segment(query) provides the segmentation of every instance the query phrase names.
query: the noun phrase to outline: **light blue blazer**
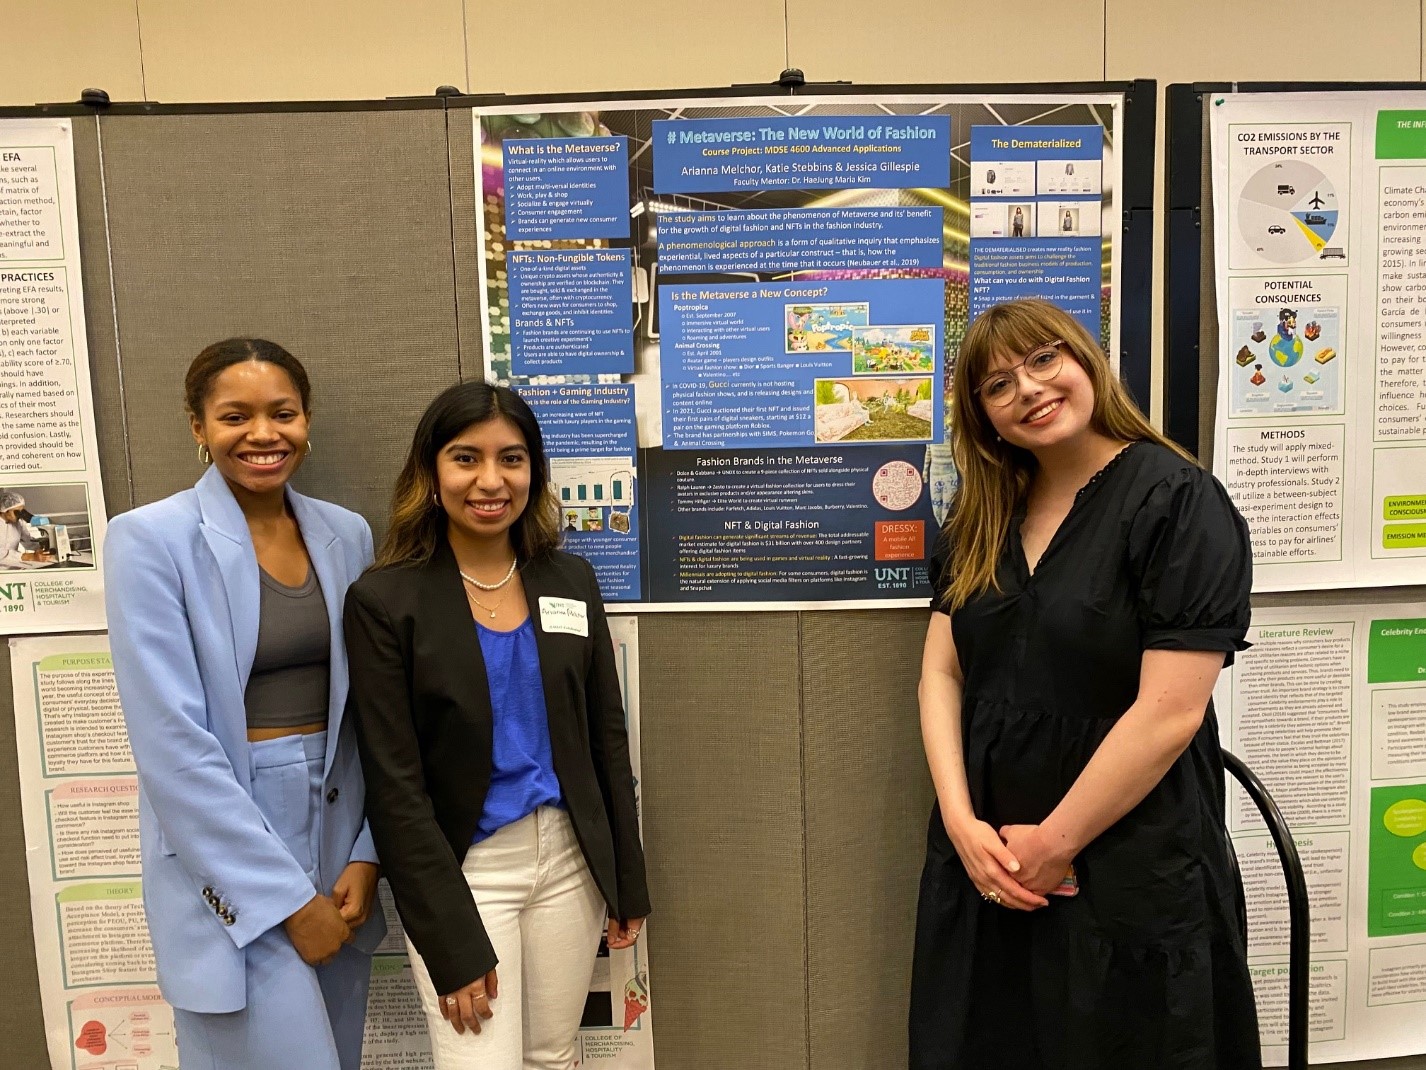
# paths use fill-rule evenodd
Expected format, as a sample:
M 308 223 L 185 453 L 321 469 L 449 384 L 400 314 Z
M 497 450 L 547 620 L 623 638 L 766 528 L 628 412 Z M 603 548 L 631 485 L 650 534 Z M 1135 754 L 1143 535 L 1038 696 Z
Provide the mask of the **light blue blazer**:
M 115 676 L 138 772 L 143 893 L 162 995 L 175 1007 L 198 1012 L 232 1012 L 246 1006 L 245 949 L 258 936 L 281 923 L 314 896 L 313 883 L 253 802 L 244 695 L 259 638 L 260 580 L 254 547 L 242 511 L 218 470 L 210 469 L 194 488 L 120 515 L 108 527 L 104 548 L 107 614 Z M 342 723 L 349 687 L 341 620 L 346 590 L 373 558 L 369 525 L 356 513 L 287 490 L 288 497 L 325 597 L 331 629 L 331 673 L 318 877 L 326 895 L 349 861 L 377 861 L 364 816 L 364 784 L 352 725 Z M 370 954 L 386 932 L 381 911 L 376 909 L 353 943 Z

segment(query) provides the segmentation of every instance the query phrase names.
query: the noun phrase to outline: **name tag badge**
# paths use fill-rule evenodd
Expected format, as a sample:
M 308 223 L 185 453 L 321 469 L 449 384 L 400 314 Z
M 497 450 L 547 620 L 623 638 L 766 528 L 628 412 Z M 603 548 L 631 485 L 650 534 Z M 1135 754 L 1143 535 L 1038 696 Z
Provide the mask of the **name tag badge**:
M 541 628 L 548 633 L 563 633 L 585 637 L 589 635 L 586 603 L 580 600 L 557 597 L 542 596 L 538 599 L 541 618 Z

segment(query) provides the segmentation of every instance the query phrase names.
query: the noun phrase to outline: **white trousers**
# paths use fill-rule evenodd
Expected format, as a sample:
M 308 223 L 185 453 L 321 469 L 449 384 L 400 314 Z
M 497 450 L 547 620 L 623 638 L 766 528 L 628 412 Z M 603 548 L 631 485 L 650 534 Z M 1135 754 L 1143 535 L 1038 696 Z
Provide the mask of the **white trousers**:
M 570 1070 L 575 1064 L 577 1035 L 608 910 L 583 857 L 567 812 L 555 807 L 540 807 L 536 812 L 500 830 L 469 849 L 462 868 L 497 956 L 498 997 L 489 1002 L 494 1017 L 481 1022 L 481 1033 L 459 1035 L 440 1013 L 438 998 L 423 962 L 408 940 L 413 971 L 427 1021 L 437 1070 Z

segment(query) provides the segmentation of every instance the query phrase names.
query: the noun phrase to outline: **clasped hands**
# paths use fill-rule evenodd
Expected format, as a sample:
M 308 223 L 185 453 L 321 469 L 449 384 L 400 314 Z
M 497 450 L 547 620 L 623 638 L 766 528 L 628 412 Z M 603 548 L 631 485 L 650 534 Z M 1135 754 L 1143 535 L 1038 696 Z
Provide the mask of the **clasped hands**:
M 377 865 L 365 862 L 350 862 L 335 883 L 330 897 L 318 894 L 283 923 L 287 934 L 301 958 L 309 965 L 316 966 L 331 961 L 369 918 L 376 899 L 376 886 L 380 871 Z
M 985 821 L 972 820 L 952 833 L 952 841 L 972 881 L 983 896 L 1007 908 L 1028 911 L 1049 905 L 1046 895 L 1063 881 L 1072 864 L 1074 852 L 1051 842 L 1039 825 L 1006 825 L 997 831 Z

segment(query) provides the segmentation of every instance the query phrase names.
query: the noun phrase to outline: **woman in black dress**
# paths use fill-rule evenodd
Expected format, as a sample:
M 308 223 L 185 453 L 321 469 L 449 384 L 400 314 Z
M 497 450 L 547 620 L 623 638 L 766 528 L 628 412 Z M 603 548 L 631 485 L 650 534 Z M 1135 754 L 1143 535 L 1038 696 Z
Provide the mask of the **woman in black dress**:
M 1091 336 L 1068 314 L 1042 301 L 1015 301 L 990 309 L 973 323 L 963 343 L 953 387 L 961 487 L 931 567 L 936 591 L 919 689 L 923 737 L 937 794 L 919 900 L 910 1020 L 912 1070 L 1150 1070 L 1236 1070 L 1261 1066 L 1253 995 L 1237 913 L 1241 897 L 1224 825 L 1224 776 L 1210 695 L 1220 670 L 1240 648 L 1248 625 L 1251 557 L 1246 526 L 1218 482 L 1156 432 L 1134 406 Z

